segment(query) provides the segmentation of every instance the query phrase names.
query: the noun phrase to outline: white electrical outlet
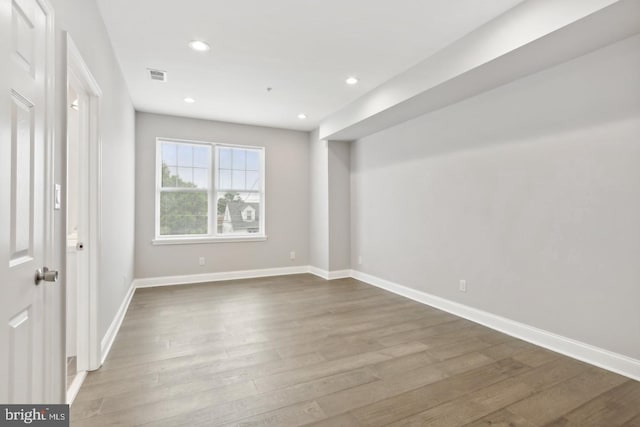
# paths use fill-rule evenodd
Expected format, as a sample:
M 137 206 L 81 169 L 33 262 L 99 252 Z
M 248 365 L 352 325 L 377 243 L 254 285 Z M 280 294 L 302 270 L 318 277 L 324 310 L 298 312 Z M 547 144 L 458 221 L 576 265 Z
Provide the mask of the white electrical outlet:
M 290 254 L 290 260 L 295 260 L 296 256 L 296 255 L 295 251 L 291 251 Z
M 204 266 L 205 264 L 205 258 L 203 257 L 199 257 L 199 264 L 200 266 Z
M 462 292 L 467 292 L 467 284 L 466 280 L 460 280 L 459 283 L 459 290 Z
M 363 260 L 362 256 L 358 256 L 358 264 L 361 265 L 362 265 L 363 261 Z

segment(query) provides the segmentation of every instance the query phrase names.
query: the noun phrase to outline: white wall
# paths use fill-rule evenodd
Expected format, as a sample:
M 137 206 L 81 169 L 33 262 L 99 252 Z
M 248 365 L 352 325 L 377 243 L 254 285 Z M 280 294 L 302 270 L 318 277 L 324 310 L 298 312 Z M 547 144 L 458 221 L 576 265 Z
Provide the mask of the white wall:
M 65 125 L 66 119 L 66 37 L 63 31 L 68 31 L 103 92 L 100 107 L 100 135 L 102 143 L 102 195 L 101 227 L 102 245 L 100 249 L 99 288 L 99 340 L 104 335 L 124 297 L 133 277 L 134 267 L 134 159 L 135 155 L 134 128 L 134 110 L 118 63 L 116 59 L 99 11 L 94 1 L 80 0 L 50 0 L 55 12 L 56 34 L 56 116 L 55 121 L 56 183 L 64 184 L 66 149 Z M 55 237 L 57 252 L 57 268 L 61 269 L 64 264 L 64 255 L 66 251 L 64 220 L 66 214 L 64 209 L 56 212 L 55 221 Z M 60 299 L 64 283 L 64 274 L 60 284 Z
M 308 133 L 304 132 L 143 113 L 136 113 L 136 277 L 141 278 L 221 272 L 307 265 L 309 261 L 309 146 Z M 155 150 L 157 137 L 175 138 L 260 146 L 265 146 L 266 167 L 266 241 L 175 245 L 153 245 L 155 213 Z M 199 266 L 199 256 L 205 256 L 206 266 Z M 296 251 L 296 259 L 292 261 L 289 257 L 290 251 Z
M 355 268 L 369 274 L 635 358 L 640 360 L 640 262 L 640 46 L 640 36 L 636 36 L 579 58 L 354 142 L 351 153 L 352 175 L 351 262 Z M 458 280 L 468 280 L 468 293 L 458 292 Z M 363 266 L 357 266 L 357 256 L 363 255 Z

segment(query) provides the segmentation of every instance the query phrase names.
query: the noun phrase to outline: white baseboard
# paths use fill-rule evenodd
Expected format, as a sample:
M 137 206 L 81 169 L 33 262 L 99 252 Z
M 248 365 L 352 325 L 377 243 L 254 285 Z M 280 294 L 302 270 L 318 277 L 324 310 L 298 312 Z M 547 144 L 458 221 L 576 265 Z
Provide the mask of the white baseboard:
M 640 360 L 635 359 L 556 334 L 515 321 L 487 312 L 439 297 L 361 272 L 352 269 L 351 277 L 369 284 L 472 321 L 542 347 L 622 375 L 640 381 Z
M 350 277 L 416 301 L 453 314 L 534 344 L 585 362 L 640 381 L 640 360 L 635 359 L 525 324 L 414 289 L 355 270 L 326 271 L 312 266 L 289 267 L 213 273 L 193 275 L 173 276 L 135 279 L 101 343 L 101 364 L 105 360 L 118 332 L 136 288 L 187 284 L 297 274 L 310 273 L 327 280 Z
M 328 280 L 328 271 L 313 266 L 309 266 L 308 269 L 308 273 L 312 274 L 321 278 Z
M 68 388 L 66 394 L 66 404 L 72 405 L 79 392 L 82 385 L 87 375 L 87 371 L 79 371 L 75 376 L 71 384 Z
M 351 277 L 351 270 L 339 270 L 329 271 L 318 268 L 319 267 L 309 266 L 307 272 L 322 278 L 326 280 L 331 280 Z
M 328 280 L 347 278 L 351 277 L 351 270 L 335 270 L 333 271 L 329 271 L 328 278 Z
M 103 364 L 111 348 L 119 330 L 135 291 L 135 279 L 131 284 L 124 299 L 107 331 L 101 341 L 101 353 L 100 364 Z
M 219 272 L 189 275 L 156 277 L 135 279 L 134 282 L 136 288 L 163 286 L 200 283 L 228 280 L 255 278 L 296 274 L 301 274 L 309 272 L 309 266 L 295 266 L 293 267 L 287 267 L 226 272 Z

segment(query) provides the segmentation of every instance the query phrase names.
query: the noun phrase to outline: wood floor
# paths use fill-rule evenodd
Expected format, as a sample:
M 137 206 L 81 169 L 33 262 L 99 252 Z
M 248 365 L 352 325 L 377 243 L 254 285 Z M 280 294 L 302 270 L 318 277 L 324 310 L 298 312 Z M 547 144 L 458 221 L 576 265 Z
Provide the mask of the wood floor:
M 351 279 L 325 281 L 310 275 L 289 276 L 137 290 L 109 356 L 102 369 L 89 374 L 71 410 L 71 426 L 132 425 L 167 426 L 291 426 L 300 425 L 331 426 L 490 426 L 640 426 L 640 383 L 568 358 Z

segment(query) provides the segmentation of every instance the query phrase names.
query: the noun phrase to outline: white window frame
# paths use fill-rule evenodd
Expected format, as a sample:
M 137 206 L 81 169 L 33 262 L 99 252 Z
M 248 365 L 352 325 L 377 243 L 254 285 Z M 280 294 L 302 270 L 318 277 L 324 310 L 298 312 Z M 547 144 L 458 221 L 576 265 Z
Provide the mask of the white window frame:
M 246 145 L 220 143 L 203 141 L 158 137 L 156 141 L 156 154 L 155 161 L 156 165 L 155 192 L 155 236 L 151 243 L 155 245 L 178 244 L 211 243 L 257 241 L 267 240 L 265 214 L 266 209 L 265 174 L 265 147 Z M 160 196 L 162 191 L 162 152 L 161 143 L 181 143 L 193 145 L 205 145 L 210 147 L 209 172 L 208 207 L 208 235 L 160 235 Z M 218 234 L 217 192 L 219 191 L 217 187 L 218 157 L 217 153 L 219 148 L 233 148 L 258 150 L 260 154 L 259 166 L 260 188 L 254 192 L 260 193 L 260 206 L 259 210 L 260 232 L 244 235 Z M 233 191 L 243 192 L 241 189 Z

